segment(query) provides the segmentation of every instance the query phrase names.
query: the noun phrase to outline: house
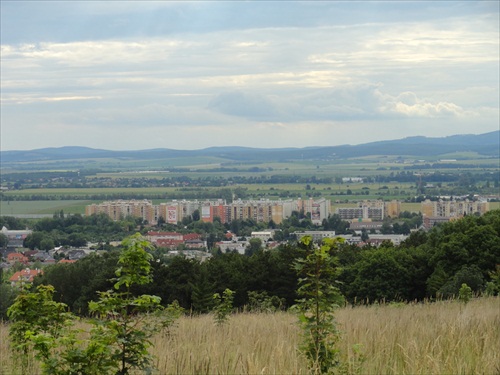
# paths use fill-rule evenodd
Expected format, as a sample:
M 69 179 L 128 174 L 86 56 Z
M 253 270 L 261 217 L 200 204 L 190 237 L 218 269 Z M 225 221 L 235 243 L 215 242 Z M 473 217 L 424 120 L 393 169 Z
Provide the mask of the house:
M 29 259 L 32 260 L 32 258 L 40 251 L 36 250 L 27 250 L 22 253 Z
M 85 250 L 81 249 L 71 249 L 66 252 L 66 256 L 71 260 L 75 260 L 75 261 L 83 258 L 87 256 L 87 254 Z
M 14 274 L 9 280 L 11 282 L 11 286 L 21 286 L 27 283 L 33 283 L 34 279 L 37 275 L 39 275 L 43 274 L 42 270 L 38 269 L 33 270 L 29 268 L 27 268 L 22 270 L 15 273 Z
M 163 248 L 174 249 L 179 248 L 177 247 L 185 242 L 183 240 L 173 239 L 169 239 L 165 238 L 163 239 L 159 239 L 156 241 L 156 245 Z
M 195 239 L 191 240 L 188 240 L 184 242 L 186 248 L 189 249 L 197 249 L 206 248 L 207 246 L 207 245 L 206 241 L 203 241 L 199 239 Z
M 26 238 L 28 235 L 32 233 L 32 231 L 27 229 L 25 230 L 10 230 L 3 226 L 1 230 L 1 233 L 5 235 L 7 237 L 8 241 L 7 247 L 12 248 L 22 247 L 23 246 L 23 242 Z
M 65 263 L 70 263 L 68 264 L 74 263 L 77 261 L 73 259 L 63 259 L 59 261 L 58 264 Z
M 296 231 L 298 232 L 294 232 L 294 233 L 299 241 L 303 236 L 308 236 L 312 237 L 313 241 L 316 242 L 321 242 L 325 238 L 334 238 L 335 236 L 335 231 Z
M 238 252 L 240 254 L 245 254 L 245 251 L 249 244 L 249 242 L 247 241 L 220 241 L 214 245 L 220 249 L 222 253 L 234 252 Z
M 274 236 L 275 231 L 274 230 L 271 230 L 267 231 L 255 231 L 251 232 L 251 238 L 258 238 L 262 240 L 262 242 L 266 242 L 272 239 Z
M 237 240 L 236 237 L 237 236 L 232 233 L 233 232 L 227 231 L 225 235 L 227 241 L 230 241 L 234 239 L 235 240 Z
M 17 262 L 24 264 L 26 264 L 28 263 L 28 259 L 25 255 L 21 253 L 13 252 L 14 253 L 9 253 L 7 256 L 7 261 L 9 264 L 13 264 Z
M 193 233 L 183 234 L 175 232 L 155 232 L 151 231 L 147 233 L 146 238 L 151 242 L 157 246 L 171 249 L 175 249 L 184 244 L 188 247 L 207 247 L 201 239 L 201 235 L 197 233 Z M 200 246 L 200 241 L 202 243 Z
M 51 258 L 50 254 L 47 252 L 39 252 L 33 255 L 33 260 L 36 261 L 44 262 L 48 259 Z
M 150 242 L 154 244 L 158 244 L 161 240 L 172 240 L 183 241 L 183 234 L 175 232 L 161 232 L 149 231 L 146 236 L 146 239 L 150 241 Z

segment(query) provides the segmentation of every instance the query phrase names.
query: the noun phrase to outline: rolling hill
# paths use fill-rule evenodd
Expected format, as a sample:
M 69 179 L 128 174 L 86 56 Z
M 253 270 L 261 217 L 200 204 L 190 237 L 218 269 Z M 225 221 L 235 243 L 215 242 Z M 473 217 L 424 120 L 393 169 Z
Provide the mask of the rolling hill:
M 500 153 L 500 131 L 476 135 L 459 135 L 437 138 L 418 136 L 395 140 L 381 141 L 362 144 L 320 147 L 290 148 L 273 148 L 225 147 L 213 147 L 197 150 L 156 149 L 129 151 L 117 151 L 71 146 L 56 148 L 47 148 L 25 151 L 0 151 L 0 164 L 4 167 L 14 163 L 39 162 L 74 160 L 107 159 L 143 160 L 154 159 L 168 159 L 194 157 L 215 157 L 225 159 L 229 161 L 255 161 L 264 162 L 306 159 L 313 160 L 342 159 L 375 155 L 401 156 L 410 157 L 436 156 L 451 153 L 474 152 L 487 157 L 498 157 Z

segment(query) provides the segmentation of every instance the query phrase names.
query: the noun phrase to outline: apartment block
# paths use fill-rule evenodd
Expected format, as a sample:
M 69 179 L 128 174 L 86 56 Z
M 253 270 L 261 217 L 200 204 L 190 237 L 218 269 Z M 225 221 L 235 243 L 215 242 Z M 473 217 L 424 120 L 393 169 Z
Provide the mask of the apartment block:
M 393 217 L 398 217 L 401 210 L 401 202 L 395 200 L 387 202 L 380 200 L 371 201 L 365 200 L 358 203 L 357 207 L 351 207 L 337 208 L 336 213 L 344 220 L 351 220 L 364 221 L 368 220 L 379 221 L 383 221 L 386 216 Z
M 311 214 L 311 219 L 313 224 L 321 225 L 323 219 L 327 219 L 330 214 L 330 201 L 323 198 L 318 200 L 314 200 L 311 198 L 306 200 L 299 199 L 297 202 L 299 211 L 303 210 L 305 214 Z
M 421 211 L 424 217 L 436 217 L 457 218 L 462 217 L 465 215 L 472 215 L 477 214 L 482 215 L 489 211 L 489 202 L 485 201 L 454 200 L 442 200 L 434 201 L 426 200 L 421 203 Z
M 303 236 L 308 236 L 312 237 L 313 241 L 317 242 L 321 242 L 324 238 L 335 238 L 335 231 L 301 231 L 299 232 L 294 232 L 294 233 L 299 241 Z
M 283 219 L 290 217 L 294 211 L 303 211 L 310 214 L 314 224 L 321 224 L 323 220 L 328 218 L 330 211 L 330 201 L 325 199 L 313 200 L 314 199 L 300 200 L 273 201 L 267 199 L 243 201 L 237 200 L 228 204 L 223 199 L 200 201 L 175 200 L 154 205 L 150 201 L 122 200 L 112 201 L 89 205 L 85 210 L 86 215 L 104 213 L 114 220 L 119 220 L 129 216 L 139 217 L 151 224 L 156 224 L 161 217 L 166 223 L 177 224 L 185 218 L 191 217 L 197 209 L 200 214 L 200 219 L 205 222 L 213 222 L 215 218 L 219 218 L 222 223 L 228 223 L 234 220 L 252 220 L 256 222 L 268 222 L 272 220 L 277 224 L 282 223 Z
M 140 218 L 152 224 L 157 224 L 156 210 L 151 201 L 147 200 L 118 200 L 116 201 L 110 201 L 86 206 L 85 211 L 85 215 L 90 216 L 88 215 L 103 213 L 110 217 L 113 220 L 119 220 L 129 216 Z

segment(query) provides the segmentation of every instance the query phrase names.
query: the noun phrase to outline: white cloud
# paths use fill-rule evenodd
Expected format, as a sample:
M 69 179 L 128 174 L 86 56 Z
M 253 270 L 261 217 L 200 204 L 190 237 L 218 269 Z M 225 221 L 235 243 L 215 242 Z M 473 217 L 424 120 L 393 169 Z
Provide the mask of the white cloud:
M 340 136 L 330 137 L 328 132 L 345 132 L 343 143 L 350 137 L 372 139 L 394 135 L 408 136 L 435 132 L 436 127 L 449 134 L 469 126 L 471 132 L 490 131 L 499 125 L 499 24 L 497 6 L 454 2 L 448 8 L 439 4 L 331 3 L 277 3 L 247 4 L 191 3 L 185 4 L 131 3 L 115 5 L 99 3 L 79 3 L 78 11 L 66 5 L 57 10 L 58 17 L 66 14 L 74 24 L 64 24 L 64 37 L 46 37 L 43 31 L 52 32 L 49 25 L 40 29 L 40 38 L 18 27 L 6 15 L 16 16 L 14 4 L 2 5 L 2 20 L 10 36 L 2 38 L 1 59 L 2 147 L 25 148 L 41 142 L 67 144 L 89 139 L 89 129 L 109 140 L 118 129 L 154 131 L 155 137 L 138 147 L 164 147 L 155 143 L 162 139 L 176 143 L 177 148 L 192 148 L 194 132 L 199 132 L 196 142 L 207 147 L 220 141 L 222 131 L 225 144 L 260 143 L 257 133 L 268 132 L 267 142 L 285 146 L 297 139 L 312 146 L 320 142 L 341 142 Z M 45 124 L 45 136 L 28 130 L 33 123 Z M 19 43 L 4 41 L 15 40 L 12 29 L 29 36 Z M 52 124 L 73 129 L 67 135 L 52 130 Z M 25 10 L 31 15 L 40 5 L 25 3 Z M 14 137 L 19 128 L 25 129 L 23 141 Z M 87 27 L 95 21 L 95 36 Z M 177 16 L 184 22 L 169 22 Z M 42 25 L 40 15 L 32 19 Z M 300 13 L 303 17 L 298 20 L 291 16 Z M 243 130 L 249 134 L 239 136 Z

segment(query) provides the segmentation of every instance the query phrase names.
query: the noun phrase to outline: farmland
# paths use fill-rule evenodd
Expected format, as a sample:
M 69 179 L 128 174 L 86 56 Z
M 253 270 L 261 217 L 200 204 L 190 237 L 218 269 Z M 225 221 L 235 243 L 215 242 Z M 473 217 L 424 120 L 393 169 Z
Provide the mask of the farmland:
M 333 208 L 366 199 L 400 200 L 404 203 L 403 210 L 414 212 L 419 209 L 414 203 L 417 196 L 429 196 L 498 195 L 498 157 L 470 151 L 457 151 L 426 155 L 396 154 L 387 147 L 388 155 L 377 154 L 340 157 L 326 150 L 308 149 L 285 150 L 221 148 L 216 150 L 180 151 L 172 152 L 150 151 L 100 155 L 94 157 L 90 148 L 88 156 L 79 158 L 69 155 L 65 158 L 29 159 L 33 154 L 2 160 L 0 215 L 46 215 L 62 210 L 66 213 L 83 213 L 86 204 L 118 199 L 150 199 L 155 204 L 175 199 L 197 200 L 210 199 L 270 199 L 325 198 L 331 200 Z M 346 182 L 345 178 L 362 178 L 364 182 Z M 365 148 L 352 146 L 362 152 Z

